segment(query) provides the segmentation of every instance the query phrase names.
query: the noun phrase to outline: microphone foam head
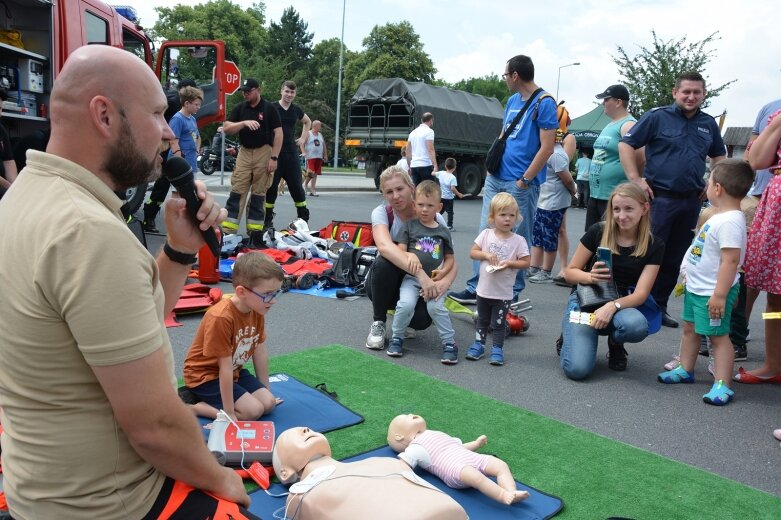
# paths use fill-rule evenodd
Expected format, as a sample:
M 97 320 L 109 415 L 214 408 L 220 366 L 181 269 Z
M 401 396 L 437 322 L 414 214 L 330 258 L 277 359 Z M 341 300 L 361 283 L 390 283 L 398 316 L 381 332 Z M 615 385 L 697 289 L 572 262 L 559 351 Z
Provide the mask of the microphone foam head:
M 175 186 L 180 185 L 184 182 L 188 182 L 192 181 L 194 177 L 192 169 L 188 162 L 184 158 L 172 156 L 164 163 L 162 170 L 164 176 Z

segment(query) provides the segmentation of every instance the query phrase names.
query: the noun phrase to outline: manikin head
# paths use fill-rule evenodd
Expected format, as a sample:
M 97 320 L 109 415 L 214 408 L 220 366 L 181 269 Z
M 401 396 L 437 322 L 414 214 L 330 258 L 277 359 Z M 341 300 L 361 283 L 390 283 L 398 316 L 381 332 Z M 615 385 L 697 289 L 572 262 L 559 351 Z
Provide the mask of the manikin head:
M 276 475 L 283 484 L 291 484 L 300 480 L 300 474 L 309 462 L 324 457 L 331 457 L 331 451 L 329 442 L 322 434 L 305 427 L 295 427 L 284 431 L 276 441 L 272 457 L 272 463 Z
M 388 428 L 387 441 L 389 445 L 395 452 L 403 452 L 415 438 L 419 434 L 427 430 L 427 426 L 425 420 L 420 416 L 412 414 L 397 415 L 390 423 Z

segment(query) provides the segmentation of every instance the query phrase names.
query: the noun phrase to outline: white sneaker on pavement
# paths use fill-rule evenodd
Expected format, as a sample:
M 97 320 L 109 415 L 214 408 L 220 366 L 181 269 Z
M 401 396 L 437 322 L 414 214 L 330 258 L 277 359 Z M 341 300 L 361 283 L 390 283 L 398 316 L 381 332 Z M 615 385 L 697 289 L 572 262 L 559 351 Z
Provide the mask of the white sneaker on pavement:
M 385 322 L 381 321 L 374 321 L 371 326 L 369 334 L 366 341 L 366 348 L 374 350 L 383 350 L 384 345 L 386 330 Z

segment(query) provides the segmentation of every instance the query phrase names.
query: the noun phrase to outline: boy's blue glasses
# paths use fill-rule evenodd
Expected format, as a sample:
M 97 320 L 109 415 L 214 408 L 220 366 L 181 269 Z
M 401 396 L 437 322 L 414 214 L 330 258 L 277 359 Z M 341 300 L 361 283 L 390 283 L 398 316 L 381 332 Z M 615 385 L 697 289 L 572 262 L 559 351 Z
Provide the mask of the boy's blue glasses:
M 248 291 L 260 298 L 264 303 L 269 303 L 278 297 L 277 296 L 283 292 L 281 288 L 277 290 L 264 293 L 259 293 L 249 288 L 245 287 Z

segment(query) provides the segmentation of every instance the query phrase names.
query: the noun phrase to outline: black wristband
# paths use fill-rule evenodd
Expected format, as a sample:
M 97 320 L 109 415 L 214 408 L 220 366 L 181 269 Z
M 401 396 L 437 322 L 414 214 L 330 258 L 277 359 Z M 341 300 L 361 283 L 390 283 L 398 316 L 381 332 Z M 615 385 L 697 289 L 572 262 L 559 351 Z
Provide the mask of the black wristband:
M 196 255 L 181 252 L 174 249 L 166 242 L 163 247 L 163 251 L 168 258 L 173 262 L 188 266 L 194 264 L 196 261 Z
M 271 160 L 278 161 L 278 157 L 276 156 L 270 156 L 270 158 Z

